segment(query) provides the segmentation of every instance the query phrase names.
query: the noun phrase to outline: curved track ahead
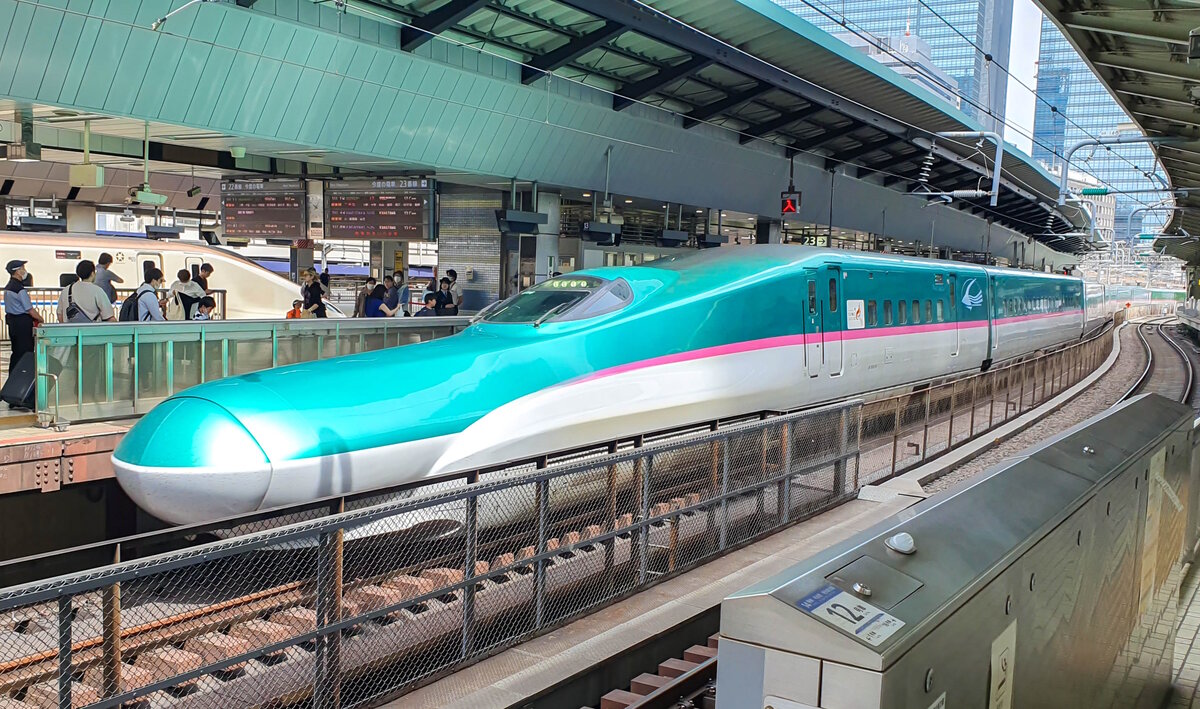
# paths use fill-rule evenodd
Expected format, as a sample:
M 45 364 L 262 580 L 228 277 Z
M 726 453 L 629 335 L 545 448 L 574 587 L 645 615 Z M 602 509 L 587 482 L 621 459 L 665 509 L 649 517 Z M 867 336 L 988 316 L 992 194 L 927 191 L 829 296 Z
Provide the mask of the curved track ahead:
M 1138 337 L 1142 344 L 1147 357 L 1146 366 L 1142 374 L 1129 390 L 1121 397 L 1122 401 L 1141 393 L 1156 393 L 1182 403 L 1189 403 L 1192 397 L 1194 382 L 1194 373 L 1191 359 L 1180 345 L 1167 333 L 1166 328 L 1173 318 L 1136 323 Z

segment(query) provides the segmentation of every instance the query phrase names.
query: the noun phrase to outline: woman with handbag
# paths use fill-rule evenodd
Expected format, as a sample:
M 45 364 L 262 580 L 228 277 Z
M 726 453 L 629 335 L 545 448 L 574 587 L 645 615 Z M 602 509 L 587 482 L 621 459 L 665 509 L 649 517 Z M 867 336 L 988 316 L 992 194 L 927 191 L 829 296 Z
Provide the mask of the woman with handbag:
M 309 267 L 302 274 L 302 283 L 301 294 L 303 298 L 302 318 L 326 318 L 327 314 L 323 299 L 324 289 L 315 270 Z

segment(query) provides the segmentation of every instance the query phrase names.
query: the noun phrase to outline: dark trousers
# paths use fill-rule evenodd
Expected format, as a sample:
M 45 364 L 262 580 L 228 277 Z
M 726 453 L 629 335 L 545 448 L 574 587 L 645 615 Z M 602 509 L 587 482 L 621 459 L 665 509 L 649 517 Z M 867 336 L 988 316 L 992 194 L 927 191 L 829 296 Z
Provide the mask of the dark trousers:
M 11 347 L 11 354 L 9 366 L 9 373 L 15 370 L 17 364 L 25 353 L 34 351 L 34 320 L 29 314 L 11 315 L 5 315 Z

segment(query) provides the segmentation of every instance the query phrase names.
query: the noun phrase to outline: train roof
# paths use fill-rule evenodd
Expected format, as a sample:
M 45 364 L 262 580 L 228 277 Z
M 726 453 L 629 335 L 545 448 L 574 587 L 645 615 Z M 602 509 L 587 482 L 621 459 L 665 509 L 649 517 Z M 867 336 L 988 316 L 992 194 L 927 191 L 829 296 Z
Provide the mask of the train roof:
M 638 281 L 654 270 L 673 272 L 692 280 L 715 279 L 727 281 L 765 274 L 772 271 L 781 272 L 824 265 L 840 265 L 855 264 L 880 268 L 902 266 L 906 268 L 934 271 L 984 272 L 1001 277 L 1017 277 L 1080 280 L 1076 277 L 1020 269 L 987 267 L 971 263 L 888 254 L 780 244 L 766 244 L 741 247 L 714 248 L 657 260 L 638 266 L 586 270 L 590 274 L 604 277 L 621 276 Z

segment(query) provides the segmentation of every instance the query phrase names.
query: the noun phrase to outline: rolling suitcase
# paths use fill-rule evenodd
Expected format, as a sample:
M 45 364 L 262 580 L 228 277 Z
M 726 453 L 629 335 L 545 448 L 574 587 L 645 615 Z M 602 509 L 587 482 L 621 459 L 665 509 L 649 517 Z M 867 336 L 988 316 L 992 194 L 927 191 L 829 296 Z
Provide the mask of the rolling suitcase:
M 33 409 L 35 405 L 36 364 L 35 353 L 27 352 L 21 357 L 13 371 L 9 372 L 8 377 L 0 388 L 0 401 L 6 402 L 12 407 L 28 409 Z

